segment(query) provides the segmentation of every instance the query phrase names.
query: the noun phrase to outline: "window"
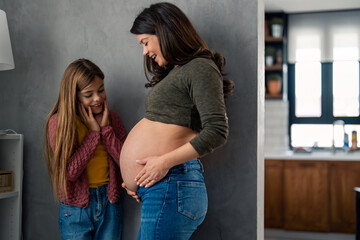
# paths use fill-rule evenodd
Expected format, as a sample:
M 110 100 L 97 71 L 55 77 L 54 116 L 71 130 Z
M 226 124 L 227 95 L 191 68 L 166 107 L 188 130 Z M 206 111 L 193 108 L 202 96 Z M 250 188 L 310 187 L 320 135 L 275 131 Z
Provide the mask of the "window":
M 360 134 L 360 97 L 359 93 L 360 71 L 359 55 L 360 49 L 360 11 L 302 14 L 289 15 L 289 49 L 288 70 L 289 87 L 288 92 L 290 106 L 289 119 L 290 147 L 308 147 L 317 146 L 321 148 L 332 147 L 334 135 L 335 147 L 342 147 L 344 140 L 344 132 L 348 135 L 350 144 L 353 130 Z M 338 120 L 344 121 L 345 127 L 332 124 Z
M 333 65 L 333 115 L 336 117 L 355 117 L 359 116 L 359 63 L 356 61 L 334 61 L 332 67 Z
M 357 34 L 335 34 L 334 39 L 335 45 L 340 47 L 334 47 L 333 52 L 334 59 L 333 64 L 333 113 L 335 117 L 355 117 L 359 116 L 359 65 L 358 61 L 359 57 L 359 48 L 355 46 L 358 39 Z
M 321 72 L 320 53 L 319 49 L 299 49 L 297 52 L 297 56 L 300 60 L 295 64 L 295 108 L 296 112 L 295 113 L 296 117 L 321 117 Z

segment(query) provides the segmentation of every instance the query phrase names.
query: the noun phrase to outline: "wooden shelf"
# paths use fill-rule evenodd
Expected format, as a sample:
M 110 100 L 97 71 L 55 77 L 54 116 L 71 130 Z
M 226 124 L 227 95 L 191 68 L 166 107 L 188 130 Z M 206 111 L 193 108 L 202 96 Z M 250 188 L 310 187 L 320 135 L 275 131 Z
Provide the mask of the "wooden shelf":
M 265 70 L 268 71 L 275 71 L 277 70 L 282 71 L 283 68 L 281 67 L 283 67 L 282 64 L 275 64 L 277 65 L 265 66 Z
M 273 95 L 266 93 L 265 95 L 265 99 L 282 99 L 283 97 L 283 95 L 281 94 Z
M 282 12 L 270 12 L 265 14 L 265 33 L 264 31 L 265 50 L 268 50 L 265 48 L 274 48 L 275 50 L 274 56 L 274 61 L 272 65 L 265 65 L 264 75 L 265 81 L 265 86 L 267 89 L 267 81 L 271 74 L 279 74 L 281 77 L 281 81 L 282 85 L 280 93 L 276 95 L 269 94 L 267 90 L 265 92 L 265 100 L 284 100 L 284 97 L 286 97 L 287 85 L 286 87 L 287 79 L 287 66 L 286 62 L 287 58 L 287 43 L 286 39 L 287 33 L 286 29 L 287 23 L 287 15 Z M 281 35 L 274 35 L 280 37 L 273 37 L 273 33 L 270 25 L 272 18 L 281 18 L 283 21 L 283 30 Z
M 266 36 L 265 38 L 265 42 L 283 42 L 283 37 L 278 37 Z

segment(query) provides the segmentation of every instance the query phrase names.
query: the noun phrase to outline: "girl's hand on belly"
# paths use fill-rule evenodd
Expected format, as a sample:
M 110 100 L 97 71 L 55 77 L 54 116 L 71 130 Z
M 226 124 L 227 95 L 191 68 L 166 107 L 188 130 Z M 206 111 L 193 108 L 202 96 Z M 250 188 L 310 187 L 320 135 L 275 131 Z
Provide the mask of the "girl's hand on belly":
M 139 160 L 135 161 L 139 164 L 144 165 L 144 168 L 139 172 L 135 178 L 135 180 L 140 187 L 144 186 L 148 188 L 152 186 L 159 181 L 164 177 L 165 177 L 169 170 L 169 167 L 165 166 L 163 162 L 161 157 L 157 156 L 151 156 L 153 157 L 149 157 Z
M 120 185 L 125 189 L 126 189 L 128 195 L 132 196 L 135 200 L 139 203 L 141 200 L 137 194 L 137 193 L 126 188 L 126 184 L 124 182 Z

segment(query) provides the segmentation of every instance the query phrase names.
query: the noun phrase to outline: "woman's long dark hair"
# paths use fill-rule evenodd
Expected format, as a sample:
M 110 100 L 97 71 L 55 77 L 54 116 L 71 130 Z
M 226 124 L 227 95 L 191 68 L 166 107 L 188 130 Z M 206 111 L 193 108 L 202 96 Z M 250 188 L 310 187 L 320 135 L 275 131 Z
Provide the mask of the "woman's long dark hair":
M 218 67 L 223 77 L 224 99 L 228 97 L 232 94 L 234 87 L 234 83 L 230 80 L 224 78 L 225 74 L 225 68 L 226 62 L 224 57 L 220 53 L 216 52 L 210 51 L 206 43 L 200 36 L 184 13 L 176 6 L 170 3 L 163 2 L 163 3 L 152 4 L 149 8 L 145 8 L 136 18 L 130 31 L 132 34 L 152 34 L 158 37 L 162 54 L 168 63 L 165 67 L 160 67 L 154 60 L 147 56 L 144 57 L 144 62 L 145 74 L 149 81 L 145 86 L 150 88 L 160 81 L 173 69 L 175 65 L 183 65 L 195 58 L 199 57 L 212 59 Z M 148 77 L 148 73 L 153 76 L 150 80 Z

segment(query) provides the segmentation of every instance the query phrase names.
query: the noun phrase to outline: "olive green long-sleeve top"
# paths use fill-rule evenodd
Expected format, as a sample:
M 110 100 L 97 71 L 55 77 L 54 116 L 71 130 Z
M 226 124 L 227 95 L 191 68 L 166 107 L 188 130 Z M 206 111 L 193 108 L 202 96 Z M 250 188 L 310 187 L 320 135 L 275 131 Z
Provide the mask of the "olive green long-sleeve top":
M 195 58 L 186 64 L 172 69 L 167 76 L 154 86 L 148 94 L 146 101 L 146 109 L 145 118 L 153 121 L 184 126 L 199 132 L 197 136 L 190 141 L 190 143 L 201 157 L 221 146 L 225 144 L 228 134 L 228 124 L 224 102 L 223 87 L 223 78 L 217 66 L 212 60 L 203 58 Z

